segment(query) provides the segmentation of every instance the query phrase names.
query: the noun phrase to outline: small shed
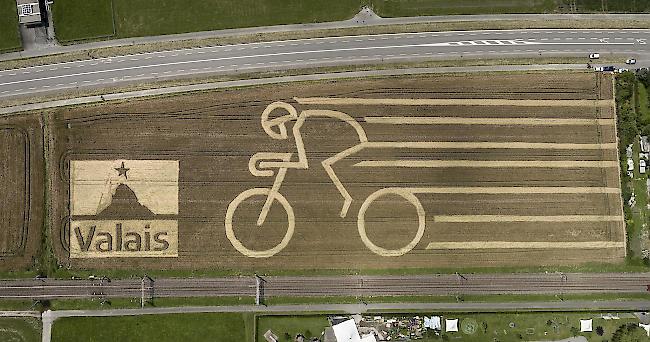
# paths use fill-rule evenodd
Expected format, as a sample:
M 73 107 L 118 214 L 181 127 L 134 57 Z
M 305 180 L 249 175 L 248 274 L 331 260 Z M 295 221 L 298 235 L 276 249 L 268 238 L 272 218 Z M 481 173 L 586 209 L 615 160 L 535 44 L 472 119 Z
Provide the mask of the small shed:
M 639 163 L 639 171 L 642 175 L 643 174 L 646 172 L 646 164 L 645 160 L 640 160 Z
M 580 331 L 583 332 L 592 332 L 593 330 L 593 324 L 592 319 L 587 319 L 583 320 L 580 320 Z
M 448 332 L 458 332 L 458 319 L 446 319 L 445 322 L 445 331 Z
M 17 4 L 17 8 L 19 19 L 20 24 L 33 24 L 40 23 L 42 20 L 39 3 L 38 0 L 16 0 Z

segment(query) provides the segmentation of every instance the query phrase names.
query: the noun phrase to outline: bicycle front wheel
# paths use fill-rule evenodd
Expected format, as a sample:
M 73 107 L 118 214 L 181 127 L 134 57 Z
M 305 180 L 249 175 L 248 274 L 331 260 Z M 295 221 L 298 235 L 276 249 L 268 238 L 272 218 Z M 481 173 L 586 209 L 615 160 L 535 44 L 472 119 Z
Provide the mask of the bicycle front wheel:
M 277 192 L 272 193 L 270 189 L 266 188 L 252 188 L 240 193 L 229 205 L 226 213 L 225 224 L 226 236 L 237 251 L 246 256 L 254 258 L 265 258 L 270 257 L 280 252 L 287 246 L 293 235 L 295 227 L 295 218 L 293 210 L 290 204 L 283 195 Z M 279 202 L 285 210 L 287 219 L 287 230 L 282 240 L 275 246 L 269 249 L 263 250 L 256 250 L 248 248 L 236 237 L 233 228 L 233 218 L 236 210 L 243 202 L 252 200 L 256 196 L 263 196 L 262 201 L 271 196 L 273 200 Z

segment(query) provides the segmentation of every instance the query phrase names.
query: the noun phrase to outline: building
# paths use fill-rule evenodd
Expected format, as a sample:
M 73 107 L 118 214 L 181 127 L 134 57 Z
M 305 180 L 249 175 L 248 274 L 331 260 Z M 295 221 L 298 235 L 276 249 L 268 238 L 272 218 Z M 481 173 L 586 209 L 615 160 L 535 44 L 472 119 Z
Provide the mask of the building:
M 17 8 L 19 19 L 20 24 L 28 25 L 41 23 L 42 19 L 40 10 L 40 6 L 38 0 L 16 0 L 17 4 Z

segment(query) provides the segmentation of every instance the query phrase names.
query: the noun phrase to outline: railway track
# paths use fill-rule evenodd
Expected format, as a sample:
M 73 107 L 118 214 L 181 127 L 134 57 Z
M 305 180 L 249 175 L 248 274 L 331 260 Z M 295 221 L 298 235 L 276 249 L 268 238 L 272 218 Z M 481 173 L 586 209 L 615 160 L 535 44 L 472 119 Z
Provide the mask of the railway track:
M 592 274 L 570 273 L 556 273 L 538 274 L 449 274 L 401 276 L 368 276 L 264 277 L 264 296 L 271 297 L 284 296 L 288 297 L 355 296 L 363 297 L 376 296 L 450 295 L 493 294 L 579 294 L 602 293 L 645 293 L 650 283 L 650 273 L 604 273 Z M 0 298 L 45 299 L 141 297 L 144 283 L 139 279 L 111 280 L 107 279 L 81 280 L 26 279 L 0 281 Z M 162 297 L 207 297 L 230 296 L 256 296 L 256 280 L 252 277 L 224 277 L 222 278 L 168 278 L 158 279 L 151 283 L 147 282 L 144 287 L 147 296 Z

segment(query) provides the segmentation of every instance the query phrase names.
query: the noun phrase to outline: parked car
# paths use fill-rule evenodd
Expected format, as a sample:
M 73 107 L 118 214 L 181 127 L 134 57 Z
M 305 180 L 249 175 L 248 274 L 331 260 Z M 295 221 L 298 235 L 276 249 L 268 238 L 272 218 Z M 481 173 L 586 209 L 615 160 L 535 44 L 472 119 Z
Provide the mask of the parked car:
M 620 68 L 617 70 L 618 73 L 622 73 L 630 70 L 626 68 Z
M 637 64 L 636 63 L 636 59 L 632 58 L 631 59 L 627 59 L 625 63 L 629 65 Z
M 599 59 L 600 56 L 599 53 L 592 53 L 589 55 L 589 59 Z
M 594 67 L 594 70 L 598 72 L 613 72 L 617 70 L 613 67 L 615 66 L 600 66 L 598 67 Z

